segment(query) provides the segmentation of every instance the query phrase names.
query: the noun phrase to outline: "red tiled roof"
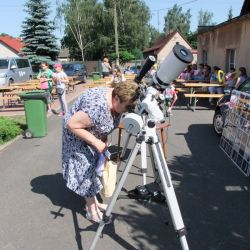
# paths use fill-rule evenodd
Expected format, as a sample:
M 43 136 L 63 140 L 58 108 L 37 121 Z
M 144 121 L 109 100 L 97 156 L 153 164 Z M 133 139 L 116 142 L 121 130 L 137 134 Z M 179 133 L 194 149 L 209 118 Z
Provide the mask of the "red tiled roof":
M 0 42 L 4 43 L 6 45 L 17 53 L 20 53 L 22 48 L 25 46 L 23 45 L 25 44 L 21 43 L 21 38 L 13 38 L 9 36 L 0 36 Z
M 152 51 L 156 51 L 164 47 L 171 39 L 177 32 L 177 31 L 170 33 L 167 35 L 161 38 L 154 43 L 156 44 L 153 44 L 153 46 L 144 50 L 143 49 L 143 53 Z
M 154 51 L 152 52 L 158 53 L 158 51 L 162 49 L 174 36 L 177 33 L 179 33 L 182 38 L 191 46 L 189 47 L 192 47 L 186 39 L 181 33 L 177 31 L 174 31 L 172 32 L 167 35 L 166 35 L 158 40 L 154 45 L 153 43 L 153 46 L 144 50 L 143 49 L 143 53 L 149 52 Z

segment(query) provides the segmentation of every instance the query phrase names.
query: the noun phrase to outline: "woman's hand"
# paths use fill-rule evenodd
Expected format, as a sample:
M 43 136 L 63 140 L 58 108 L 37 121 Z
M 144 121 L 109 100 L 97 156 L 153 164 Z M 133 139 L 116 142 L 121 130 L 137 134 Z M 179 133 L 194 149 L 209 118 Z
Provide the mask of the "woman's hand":
M 104 141 L 98 140 L 95 146 L 95 147 L 99 153 L 103 153 L 107 148 L 107 143 L 102 142 Z

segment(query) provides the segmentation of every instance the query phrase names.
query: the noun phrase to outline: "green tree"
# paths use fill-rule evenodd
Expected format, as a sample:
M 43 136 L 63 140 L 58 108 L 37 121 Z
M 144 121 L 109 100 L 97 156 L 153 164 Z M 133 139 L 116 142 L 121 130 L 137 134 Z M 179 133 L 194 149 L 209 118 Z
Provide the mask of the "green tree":
M 150 47 L 158 40 L 163 36 L 165 35 L 164 33 L 160 33 L 155 27 L 151 26 L 149 26 L 149 47 Z
M 64 43 L 70 50 L 71 54 L 78 54 L 74 56 L 79 58 L 79 54 L 80 51 L 81 60 L 84 61 L 87 53 L 95 46 L 97 41 L 103 35 L 99 31 L 100 22 L 102 22 L 102 4 L 100 4 L 95 0 L 66 0 L 58 6 L 57 12 L 59 20 L 63 19 L 66 25 L 65 32 Z
M 191 16 L 190 9 L 189 9 L 185 12 L 183 12 L 182 7 L 175 4 L 167 13 L 164 19 L 165 19 L 164 31 L 168 34 L 169 33 L 172 31 L 177 30 L 182 34 L 185 36 L 190 32 L 190 28 Z
M 131 53 L 127 51 L 120 51 L 119 54 L 120 63 L 123 65 L 127 62 L 128 62 L 135 59 L 135 56 Z M 112 53 L 107 56 L 109 57 L 111 61 L 115 61 L 116 59 L 116 54 L 114 53 Z
M 126 50 L 130 52 L 135 48 L 142 49 L 149 45 L 149 28 L 148 23 L 150 19 L 150 11 L 147 5 L 141 0 L 129 0 L 131 1 L 123 0 L 117 1 L 118 28 L 119 40 L 119 46 Z M 106 21 L 108 24 L 112 24 L 107 31 L 106 35 L 111 38 L 111 44 L 114 44 L 113 14 L 112 10 L 113 10 L 113 0 L 104 0 L 104 4 L 105 10 L 111 13 L 107 17 Z M 105 22 L 103 26 L 106 26 Z
M 228 20 L 231 20 L 233 17 L 233 10 L 231 5 L 228 13 Z
M 25 45 L 23 49 L 23 53 L 30 59 L 32 64 L 36 70 L 41 61 L 46 61 L 50 63 L 51 61 L 56 60 L 59 51 L 56 42 L 56 38 L 53 33 L 55 27 L 53 22 L 49 20 L 49 3 L 45 0 L 28 0 L 25 4 L 25 10 L 28 15 L 24 21 L 22 27 L 22 31 L 21 36 Z
M 198 14 L 198 26 L 205 26 L 214 25 L 213 20 L 212 22 L 213 17 L 213 13 L 208 11 L 204 11 L 201 9 Z

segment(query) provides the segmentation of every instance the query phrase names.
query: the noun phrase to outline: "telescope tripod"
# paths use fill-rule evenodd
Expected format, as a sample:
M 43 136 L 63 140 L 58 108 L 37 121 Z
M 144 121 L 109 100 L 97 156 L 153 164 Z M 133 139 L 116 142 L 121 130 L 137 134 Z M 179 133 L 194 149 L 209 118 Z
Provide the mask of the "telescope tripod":
M 125 182 L 132 165 L 142 144 L 146 144 L 143 146 L 143 152 L 147 143 L 155 161 L 155 166 L 159 174 L 160 179 L 162 187 L 170 213 L 176 233 L 180 240 L 181 245 L 183 250 L 187 250 L 189 249 L 186 238 L 186 230 L 182 218 L 178 203 L 176 197 L 171 178 L 170 173 L 166 161 L 164 157 L 163 151 L 156 132 L 156 127 L 154 121 L 148 121 L 145 127 L 142 126 L 143 123 L 140 116 L 134 115 L 136 120 L 130 124 L 131 120 L 129 120 L 128 131 L 126 132 L 130 133 L 134 128 L 133 136 L 137 130 L 136 140 L 133 146 L 118 184 L 116 189 L 106 210 L 103 215 L 103 219 L 100 223 L 95 236 L 93 240 L 89 249 L 94 250 L 98 240 L 100 237 L 104 228 L 105 224 L 109 224 L 111 219 L 111 213 Z M 127 139 L 126 144 L 128 143 L 129 139 Z M 141 157 L 145 157 L 144 153 Z

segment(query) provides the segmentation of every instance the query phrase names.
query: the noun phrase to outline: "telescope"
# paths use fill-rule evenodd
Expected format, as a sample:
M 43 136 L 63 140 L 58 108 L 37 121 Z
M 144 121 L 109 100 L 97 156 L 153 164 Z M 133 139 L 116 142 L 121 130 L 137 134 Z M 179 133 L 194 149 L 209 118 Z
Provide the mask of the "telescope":
M 191 63 L 193 59 L 193 56 L 189 50 L 183 46 L 177 43 L 167 57 L 163 61 L 160 65 L 158 70 L 153 76 L 147 84 L 143 98 L 140 105 L 141 109 L 138 113 L 147 112 L 148 116 L 148 119 L 153 120 L 157 122 L 164 122 L 164 115 L 160 107 L 159 102 L 162 102 L 164 100 L 164 96 L 160 95 L 159 91 L 160 92 L 166 89 L 181 73 L 185 69 L 187 65 Z M 141 83 L 143 78 L 150 69 L 156 62 L 155 56 L 150 55 L 147 58 L 139 74 L 135 77 L 134 81 L 139 84 Z

